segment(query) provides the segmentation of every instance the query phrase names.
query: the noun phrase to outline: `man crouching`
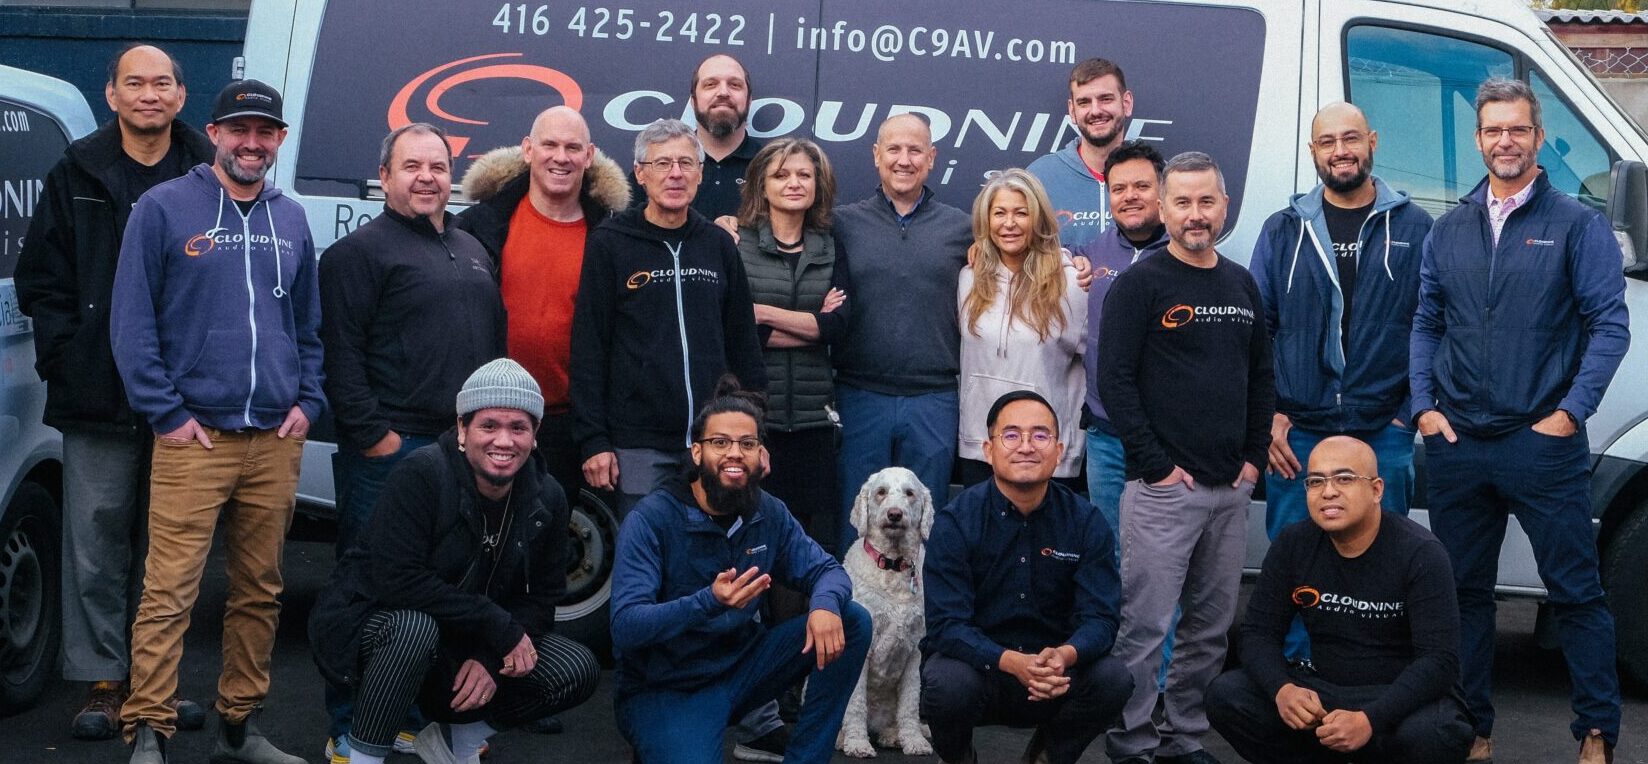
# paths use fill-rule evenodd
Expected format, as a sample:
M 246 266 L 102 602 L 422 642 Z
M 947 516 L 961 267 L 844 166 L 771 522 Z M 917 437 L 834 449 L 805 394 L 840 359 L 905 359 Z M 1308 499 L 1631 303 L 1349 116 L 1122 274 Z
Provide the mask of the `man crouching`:
M 840 565 L 809 538 L 781 501 L 758 489 L 763 472 L 762 413 L 758 400 L 724 384 L 690 425 L 692 469 L 688 479 L 656 490 L 639 501 L 621 527 L 612 582 L 612 636 L 617 662 L 615 701 L 619 728 L 644 764 L 679 763 L 720 764 L 723 728 L 805 677 L 807 684 L 799 718 L 784 759 L 795 764 L 828 763 L 847 703 L 859 677 L 872 635 L 871 616 L 851 599 L 851 582 Z M 760 622 L 761 601 L 774 580 L 810 598 L 809 613 L 771 626 Z
M 457 394 L 458 427 L 395 466 L 359 545 L 349 551 L 314 608 L 309 630 L 317 661 L 327 678 L 355 689 L 354 721 L 350 734 L 351 764 L 379 764 L 390 750 L 407 707 L 415 701 L 432 723 L 418 736 L 417 753 L 429 764 L 473 764 L 484 741 L 496 731 L 576 706 L 594 693 L 600 672 L 593 653 L 575 641 L 552 634 L 556 604 L 565 591 L 568 509 L 565 495 L 532 450 L 544 406 L 540 389 L 529 373 L 510 359 L 497 359 L 474 371 Z

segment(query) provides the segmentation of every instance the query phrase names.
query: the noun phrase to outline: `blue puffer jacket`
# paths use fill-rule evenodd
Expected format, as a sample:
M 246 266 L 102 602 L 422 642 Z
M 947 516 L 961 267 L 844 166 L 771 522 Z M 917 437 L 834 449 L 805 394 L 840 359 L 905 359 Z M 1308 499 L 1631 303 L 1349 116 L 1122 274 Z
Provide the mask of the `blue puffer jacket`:
M 1414 416 L 1431 408 L 1443 412 L 1454 429 L 1489 438 L 1531 424 L 1561 408 L 1582 422 L 1594 412 L 1630 343 L 1620 251 L 1604 215 L 1553 188 L 1542 171 L 1526 204 L 1510 213 L 1495 248 L 1487 210 L 1487 180 L 1482 181 L 1458 206 L 1438 220 L 1423 248 L 1419 304 L 1412 335 L 1410 368 Z
M 1344 303 L 1324 211 L 1323 187 L 1294 197 L 1289 206 L 1268 218 L 1255 246 L 1250 266 L 1265 304 L 1267 326 L 1273 337 L 1278 411 L 1289 416 L 1297 427 L 1319 432 L 1339 433 L 1376 430 L 1408 412 L 1408 343 L 1418 292 L 1420 248 L 1433 223 L 1431 216 L 1377 178 L 1374 210 L 1362 226 L 1360 258 L 1347 344 L 1342 337 Z

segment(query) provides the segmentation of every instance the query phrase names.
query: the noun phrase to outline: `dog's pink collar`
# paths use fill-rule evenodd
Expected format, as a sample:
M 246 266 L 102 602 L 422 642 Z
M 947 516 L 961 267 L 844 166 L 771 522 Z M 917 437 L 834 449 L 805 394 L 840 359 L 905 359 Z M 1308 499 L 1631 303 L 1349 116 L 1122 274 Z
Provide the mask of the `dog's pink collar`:
M 897 572 L 904 572 L 913 569 L 913 562 L 905 557 L 890 558 L 883 555 L 870 544 L 869 540 L 866 538 L 861 541 L 864 549 L 879 569 Z

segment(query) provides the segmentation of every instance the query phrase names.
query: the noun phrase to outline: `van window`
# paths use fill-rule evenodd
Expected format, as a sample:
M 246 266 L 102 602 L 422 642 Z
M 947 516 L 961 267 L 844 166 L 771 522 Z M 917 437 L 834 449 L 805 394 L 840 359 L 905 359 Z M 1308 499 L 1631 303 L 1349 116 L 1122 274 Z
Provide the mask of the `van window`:
M 1490 77 L 1516 77 L 1518 64 L 1510 52 L 1487 44 L 1425 31 L 1359 24 L 1347 32 L 1346 49 L 1350 99 L 1363 109 L 1380 138 L 1374 171 L 1393 187 L 1406 192 L 1433 216 L 1448 211 L 1485 176 L 1486 169 L 1475 143 L 1475 92 L 1479 84 Z M 1555 187 L 1599 209 L 1605 206 L 1613 155 L 1539 71 L 1529 68 L 1526 77 L 1541 103 L 1546 138 L 1538 160 Z
M 64 129 L 50 116 L 32 107 L 0 98 L 0 278 L 12 278 L 25 234 L 41 196 L 46 174 L 63 155 L 69 141 Z

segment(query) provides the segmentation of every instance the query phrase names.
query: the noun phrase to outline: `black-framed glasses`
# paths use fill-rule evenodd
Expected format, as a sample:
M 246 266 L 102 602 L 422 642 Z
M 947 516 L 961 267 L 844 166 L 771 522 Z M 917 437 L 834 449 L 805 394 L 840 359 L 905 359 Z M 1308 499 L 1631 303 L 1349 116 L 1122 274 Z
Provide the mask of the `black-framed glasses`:
M 1349 472 L 1340 472 L 1329 476 L 1315 475 L 1308 476 L 1303 479 L 1303 484 L 1308 491 L 1320 491 L 1331 481 L 1334 486 L 1339 489 L 1346 489 L 1353 485 L 1360 480 L 1372 481 L 1380 479 L 1376 476 L 1365 476 Z
M 725 437 L 711 437 L 701 439 L 696 442 L 705 446 L 717 453 L 725 453 L 729 451 L 736 445 L 741 452 L 747 453 L 754 452 L 762 446 L 762 441 L 755 437 L 749 437 L 738 439 L 733 439 Z
M 1038 429 L 1027 432 L 1015 429 L 1007 429 L 995 436 L 1007 449 L 1017 449 L 1027 441 L 1035 450 L 1043 450 L 1049 447 L 1056 439 L 1052 433 L 1046 430 Z
M 1480 136 L 1490 141 L 1496 142 L 1507 133 L 1515 140 L 1524 140 L 1530 138 L 1538 128 L 1532 125 L 1518 125 L 1506 127 L 1480 127 L 1477 131 Z
M 1342 143 L 1347 150 L 1358 150 L 1368 138 L 1359 132 L 1351 132 L 1338 136 L 1323 136 L 1312 141 L 1317 150 L 1325 152 L 1334 150 Z
M 679 166 L 684 173 L 690 173 L 699 169 L 701 163 L 698 159 L 690 157 L 681 157 L 677 158 L 662 158 L 639 163 L 661 174 L 669 173 L 673 167 Z

